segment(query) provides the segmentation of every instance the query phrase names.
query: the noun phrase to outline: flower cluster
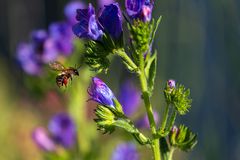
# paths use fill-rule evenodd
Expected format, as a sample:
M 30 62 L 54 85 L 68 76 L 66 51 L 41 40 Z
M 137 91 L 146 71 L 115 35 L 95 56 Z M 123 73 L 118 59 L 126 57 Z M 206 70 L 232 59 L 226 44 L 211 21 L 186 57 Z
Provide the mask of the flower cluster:
M 56 150 L 56 146 L 59 145 L 63 146 L 65 148 L 71 148 L 76 142 L 76 127 L 74 122 L 71 117 L 67 114 L 63 113 L 59 113 L 52 117 L 52 118 L 49 123 L 48 128 L 50 135 L 47 132 L 44 128 L 40 127 L 37 128 L 33 131 L 32 136 L 32 137 L 34 141 L 39 147 L 41 149 L 45 151 L 51 152 Z
M 94 7 L 90 3 L 87 9 L 78 9 L 76 19 L 78 22 L 77 24 L 73 26 L 73 30 L 74 34 L 81 38 L 85 38 L 93 40 L 101 40 L 102 37 L 104 33 L 109 35 L 114 39 L 118 39 L 120 36 L 122 32 L 122 18 L 120 9 L 118 3 L 112 3 L 114 4 L 106 5 L 104 8 L 101 12 L 99 17 L 96 17 L 95 11 Z
M 67 4 L 64 11 L 66 19 L 60 22 L 55 22 L 50 25 L 48 31 L 42 29 L 38 30 L 32 32 L 30 42 L 27 43 L 25 42 L 19 44 L 17 50 L 17 58 L 23 69 L 27 74 L 33 75 L 37 75 L 41 74 L 43 65 L 51 61 L 55 60 L 60 56 L 69 56 L 73 52 L 74 46 L 73 42 L 74 38 L 74 34 L 72 33 L 71 26 L 76 23 L 75 16 L 75 9 L 85 7 L 81 2 L 74 1 Z

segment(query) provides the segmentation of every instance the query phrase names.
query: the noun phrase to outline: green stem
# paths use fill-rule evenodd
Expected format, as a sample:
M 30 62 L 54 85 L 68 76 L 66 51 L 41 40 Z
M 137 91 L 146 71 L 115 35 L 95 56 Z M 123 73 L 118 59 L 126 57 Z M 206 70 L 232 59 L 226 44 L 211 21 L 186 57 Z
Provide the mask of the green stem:
M 148 85 L 144 70 L 144 60 L 142 55 L 139 55 L 139 61 L 140 59 L 139 67 L 140 71 L 139 76 L 141 87 L 142 93 L 142 97 L 144 101 L 146 109 L 149 122 L 153 138 L 156 134 L 156 124 L 154 118 L 152 107 L 151 102 L 150 104 L 150 99 L 148 91 Z M 154 160 L 161 160 L 160 152 L 159 139 L 154 138 L 152 141 L 152 148 L 154 155 Z
M 138 67 L 137 66 L 126 53 L 124 50 L 120 49 L 112 51 L 122 58 L 125 63 L 131 67 L 134 71 L 138 72 Z
M 168 160 L 172 160 L 173 154 L 175 150 L 175 148 L 171 147 L 168 158 Z
M 160 134 L 164 133 L 167 122 L 168 117 L 169 113 L 169 104 L 167 104 L 163 117 L 162 126 L 161 124 Z

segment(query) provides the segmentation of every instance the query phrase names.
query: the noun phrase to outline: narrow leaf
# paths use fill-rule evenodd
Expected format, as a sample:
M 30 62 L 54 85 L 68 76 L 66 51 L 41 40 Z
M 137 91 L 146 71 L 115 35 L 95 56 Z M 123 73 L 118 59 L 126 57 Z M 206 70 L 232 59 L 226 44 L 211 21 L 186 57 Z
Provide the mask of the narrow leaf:
M 157 63 L 157 53 L 155 52 L 153 56 L 154 58 L 150 66 L 148 76 L 148 84 L 149 88 L 148 89 L 150 94 L 152 93 L 154 86 L 155 79 L 156 75 Z

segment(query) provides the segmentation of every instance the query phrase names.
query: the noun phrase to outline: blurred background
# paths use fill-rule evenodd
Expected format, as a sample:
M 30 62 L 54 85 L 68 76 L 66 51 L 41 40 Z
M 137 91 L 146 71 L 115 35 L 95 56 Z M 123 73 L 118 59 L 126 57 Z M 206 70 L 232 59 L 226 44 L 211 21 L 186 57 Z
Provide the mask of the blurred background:
M 240 115 L 240 62 L 239 64 L 240 56 L 240 1 L 236 0 L 170 0 L 156 0 L 153 13 L 153 17 L 163 16 L 153 47 L 158 50 L 158 69 L 155 90 L 152 100 L 155 108 L 159 112 L 164 104 L 163 90 L 166 80 L 171 78 L 176 80 L 191 89 L 191 96 L 193 100 L 192 108 L 186 116 L 177 116 L 177 123 L 184 123 L 198 134 L 198 143 L 192 152 L 187 153 L 178 152 L 174 155 L 176 159 L 213 160 L 223 160 L 227 159 L 236 160 L 240 160 Z M 16 48 L 19 42 L 24 41 L 28 41 L 30 32 L 35 29 L 43 28 L 47 28 L 51 22 L 58 21 L 64 18 L 63 10 L 65 5 L 70 1 L 64 0 L 0 0 L 0 71 L 1 75 L 0 82 L 0 147 L 1 145 L 0 155 L 1 159 L 10 160 L 30 160 L 41 159 L 40 153 L 38 149 L 33 143 L 31 139 L 31 131 L 37 125 L 46 125 L 50 117 L 57 112 L 66 110 L 65 106 L 66 102 L 60 98 L 62 94 L 66 94 L 67 90 L 63 91 L 59 93 L 55 93 L 56 88 L 44 94 L 33 94 L 34 90 L 30 90 L 26 84 L 24 78 L 25 75 L 16 60 Z M 130 76 L 118 59 L 114 59 L 113 63 L 108 75 L 100 75 L 117 94 L 122 79 L 126 79 Z M 111 139 L 111 135 L 99 135 L 106 139 Z M 97 5 L 97 1 L 90 1 L 95 5 Z M 124 9 L 123 1 L 119 1 Z M 51 81 L 51 85 L 55 85 L 55 81 Z M 90 107 L 90 113 L 95 108 Z M 44 76 L 38 78 L 44 80 Z M 89 1 L 83 1 L 87 4 Z

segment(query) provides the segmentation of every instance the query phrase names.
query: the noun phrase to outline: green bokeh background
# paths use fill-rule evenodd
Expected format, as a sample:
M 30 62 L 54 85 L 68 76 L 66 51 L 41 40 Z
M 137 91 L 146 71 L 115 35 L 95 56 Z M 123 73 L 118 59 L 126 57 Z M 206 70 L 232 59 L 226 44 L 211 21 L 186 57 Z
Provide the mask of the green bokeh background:
M 240 160 L 240 115 L 240 70 L 240 52 L 240 0 L 155 0 L 155 4 L 153 17 L 163 16 L 153 47 L 158 50 L 158 69 L 155 90 L 152 100 L 157 111 L 161 111 L 164 102 L 162 91 L 166 80 L 170 78 L 175 79 L 179 82 L 190 88 L 193 100 L 192 108 L 186 116 L 177 118 L 177 123 L 184 123 L 197 133 L 199 142 L 194 151 L 187 154 L 177 151 L 175 159 L 214 160 L 223 160 L 227 159 L 236 160 Z M 65 4 L 69 1 L 63 0 L 0 0 L 0 7 L 0 105 L 0 159 L 13 160 L 34 160 L 40 159 L 40 153 L 31 140 L 31 130 L 38 125 L 47 125 L 47 121 L 54 113 L 65 110 L 67 102 L 60 98 L 62 94 L 68 94 L 66 90 L 56 94 L 54 90 L 43 95 L 39 96 L 35 96 L 28 90 L 23 81 L 24 75 L 15 59 L 15 52 L 17 43 L 21 41 L 28 41 L 30 30 L 41 28 L 46 28 L 51 22 L 63 19 L 63 15 L 62 11 Z M 100 75 L 112 89 L 116 93 L 118 92 L 119 84 L 130 75 L 124 68 L 119 59 L 114 59 L 108 75 Z M 122 132 L 120 131 L 111 136 L 105 135 L 101 135 L 93 129 L 88 132 L 93 132 L 100 135 L 101 140 L 97 145 L 102 150 L 101 154 L 106 154 L 105 158 L 111 156 L 111 151 L 116 143 L 130 138 L 121 136 Z M 94 107 L 92 103 L 88 112 L 91 116 Z M 104 147 L 107 143 L 111 143 L 109 149 Z M 43 82 L 45 77 L 40 77 Z M 72 83 L 78 83 L 77 79 Z M 97 1 L 92 1 L 95 5 Z M 82 90 L 83 94 L 87 90 Z M 88 120 L 92 123 L 92 118 Z M 145 148 L 139 148 L 140 151 Z M 86 126 L 85 130 L 89 130 Z

